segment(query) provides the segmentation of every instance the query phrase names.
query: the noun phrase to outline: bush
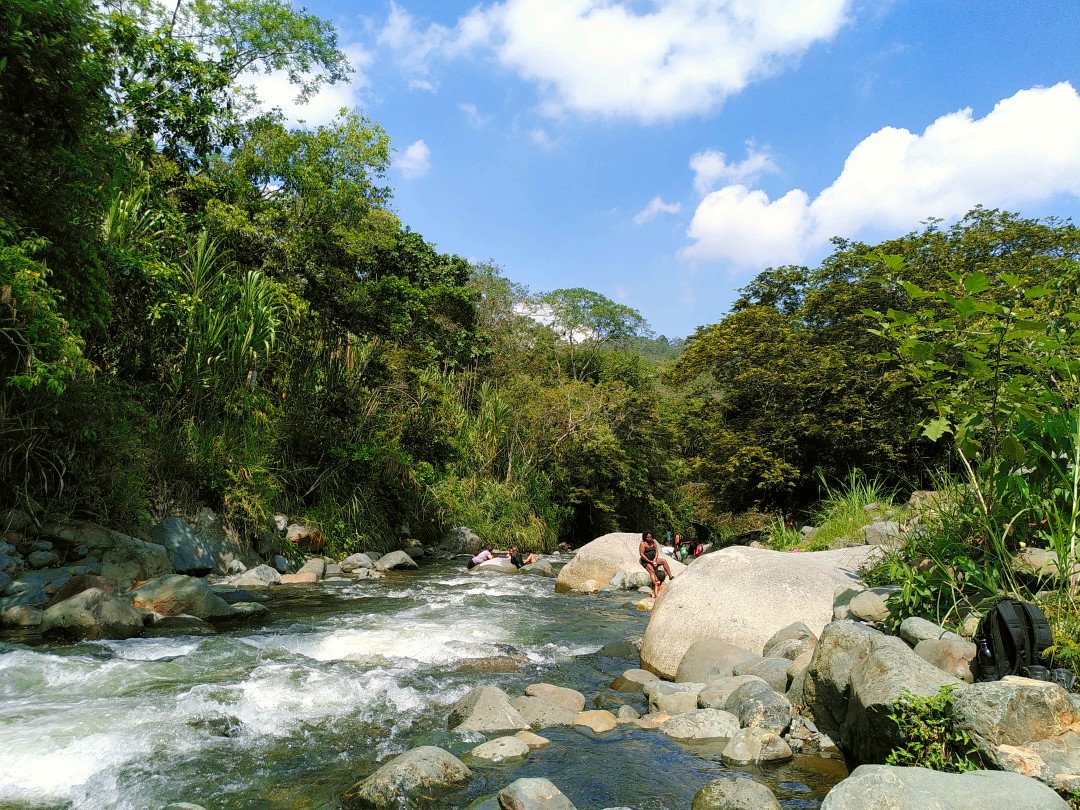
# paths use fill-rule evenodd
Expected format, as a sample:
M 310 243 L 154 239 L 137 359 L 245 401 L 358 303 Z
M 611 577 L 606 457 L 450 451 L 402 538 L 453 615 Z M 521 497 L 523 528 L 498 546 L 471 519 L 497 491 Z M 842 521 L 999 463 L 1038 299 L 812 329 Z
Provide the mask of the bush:
M 886 760 L 887 765 L 929 768 L 935 770 L 955 773 L 979 769 L 977 749 L 965 731 L 958 727 L 953 716 L 952 685 L 945 685 L 932 697 L 920 697 L 904 690 L 889 717 L 898 727 L 903 743 L 891 751 Z

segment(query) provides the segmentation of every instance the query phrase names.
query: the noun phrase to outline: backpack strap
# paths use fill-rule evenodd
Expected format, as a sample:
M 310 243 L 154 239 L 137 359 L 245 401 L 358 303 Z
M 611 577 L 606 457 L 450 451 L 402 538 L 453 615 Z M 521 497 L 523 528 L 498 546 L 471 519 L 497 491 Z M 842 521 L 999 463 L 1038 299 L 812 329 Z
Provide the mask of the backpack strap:
M 1004 656 L 996 662 L 1000 677 L 1007 675 L 1016 675 L 1023 666 L 1034 662 L 1033 653 L 1034 640 L 1029 630 L 1026 614 L 1022 613 L 1022 608 L 1016 600 L 1004 599 L 995 606 L 999 619 L 993 625 L 992 631 L 995 644 L 995 654 L 998 650 L 1013 651 L 1013 656 Z
M 1021 604 L 1026 612 L 1032 635 L 1032 650 L 1033 656 L 1032 663 L 1038 664 L 1044 650 L 1053 643 L 1053 633 L 1045 616 L 1037 605 L 1025 602 Z

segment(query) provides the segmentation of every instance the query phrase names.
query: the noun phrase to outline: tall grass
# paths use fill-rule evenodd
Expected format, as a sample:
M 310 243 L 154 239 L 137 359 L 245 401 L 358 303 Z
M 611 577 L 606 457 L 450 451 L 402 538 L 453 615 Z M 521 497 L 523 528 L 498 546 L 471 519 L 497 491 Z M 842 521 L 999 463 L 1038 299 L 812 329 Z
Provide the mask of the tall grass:
M 850 470 L 842 487 L 831 485 L 819 470 L 823 498 L 810 514 L 812 524 L 816 530 L 808 537 L 804 537 L 800 531 L 788 525 L 778 516 L 769 527 L 769 546 L 777 550 L 789 550 L 816 551 L 831 548 L 845 541 L 849 543 L 861 542 L 861 529 L 883 514 L 893 501 L 896 491 L 888 488 L 878 479 L 870 479 L 861 470 Z

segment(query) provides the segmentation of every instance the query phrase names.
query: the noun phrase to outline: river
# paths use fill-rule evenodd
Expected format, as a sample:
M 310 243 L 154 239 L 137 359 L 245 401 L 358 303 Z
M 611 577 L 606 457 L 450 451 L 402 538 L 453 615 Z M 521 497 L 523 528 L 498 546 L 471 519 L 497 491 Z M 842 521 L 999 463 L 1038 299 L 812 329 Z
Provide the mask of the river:
M 418 745 L 437 744 L 460 756 L 483 739 L 445 731 L 448 708 L 476 685 L 496 684 L 512 696 L 541 681 L 578 689 L 596 706 L 613 709 L 625 701 L 644 712 L 644 697 L 621 695 L 606 688 L 614 676 L 639 663 L 627 639 L 643 634 L 649 615 L 632 607 L 637 595 L 557 596 L 552 579 L 526 575 L 469 574 L 456 562 L 443 561 L 374 581 L 327 582 L 315 587 L 276 588 L 265 598 L 273 618 L 261 626 L 237 628 L 209 637 L 181 636 L 47 646 L 9 636 L 0 642 L 0 809 L 144 810 L 183 800 L 214 810 L 335 808 L 342 793 L 387 757 Z M 652 810 L 689 808 L 693 795 L 713 777 L 736 771 L 769 784 L 785 808 L 817 808 L 827 789 L 846 774 L 841 763 L 804 756 L 781 766 L 729 768 L 719 760 L 719 744 L 680 745 L 657 732 L 624 727 L 600 736 L 584 729 L 546 729 L 540 733 L 554 743 L 516 765 L 474 767 L 477 779 L 436 806 L 457 809 L 492 794 L 518 777 L 543 775 L 557 784 L 580 809 L 617 807 Z

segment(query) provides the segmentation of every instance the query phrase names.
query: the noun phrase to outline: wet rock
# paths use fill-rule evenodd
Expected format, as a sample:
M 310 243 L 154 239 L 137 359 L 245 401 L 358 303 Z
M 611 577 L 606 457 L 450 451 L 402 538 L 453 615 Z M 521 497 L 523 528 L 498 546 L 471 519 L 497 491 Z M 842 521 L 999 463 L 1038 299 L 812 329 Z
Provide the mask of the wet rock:
M 514 574 L 518 572 L 517 567 L 507 558 L 501 556 L 485 561 L 475 566 L 471 570 L 472 573 L 491 573 Z
M 316 581 L 322 579 L 326 573 L 326 564 L 325 560 L 319 557 L 308 559 L 303 566 L 295 573 L 300 574 L 314 574 Z
M 454 704 L 448 718 L 448 728 L 478 731 L 484 733 L 503 733 L 529 729 L 529 724 L 513 706 L 505 692 L 495 686 L 482 686 L 473 689 Z
M 735 690 L 746 683 L 759 683 L 764 686 L 768 686 L 762 679 L 754 675 L 740 675 L 718 679 L 706 685 L 698 694 L 698 704 L 700 708 L 709 708 L 724 709 L 728 698 Z
M 635 708 L 625 704 L 618 707 L 616 714 L 617 722 L 621 724 L 639 719 L 641 715 Z
M 649 709 L 653 712 L 662 711 L 674 714 L 695 710 L 698 706 L 698 695 L 705 685 L 704 683 L 672 683 L 664 681 L 654 681 L 644 686 L 644 693 L 648 700 Z
M 28 566 L 32 568 L 46 568 L 60 564 L 60 557 L 56 552 L 43 550 L 38 550 L 30 553 L 26 559 Z
M 573 560 L 560 570 L 556 583 L 556 593 L 575 591 L 591 593 L 610 582 L 617 573 L 621 572 L 628 577 L 636 577 L 642 570 L 639 561 L 638 549 L 641 539 L 640 533 L 616 533 L 601 536 L 578 549 Z M 687 566 L 669 558 L 668 562 L 676 579 Z
M 726 776 L 709 782 L 693 798 L 691 810 L 781 810 L 781 806 L 768 787 L 749 778 L 733 776 Z
M 343 797 L 344 808 L 362 808 L 366 810 L 379 810 L 409 806 L 415 801 L 427 801 L 460 788 L 469 782 L 473 776 L 469 768 L 447 751 L 433 746 L 423 746 L 403 753 L 380 767 L 375 773 L 353 786 Z
M 216 633 L 213 627 L 207 622 L 197 617 L 182 614 L 167 616 L 155 616 L 152 621 L 151 626 L 154 635 L 211 635 Z
M 739 687 L 729 695 L 725 709 L 738 717 L 741 727 L 759 727 L 780 734 L 790 725 L 792 709 L 791 705 L 785 696 L 774 691 L 766 684 L 748 682 Z
M 715 639 L 703 639 L 693 643 L 686 651 L 678 666 L 675 677 L 676 682 L 691 682 L 706 683 L 736 674 L 735 669 L 740 666 L 761 661 L 761 656 L 748 650 L 726 642 Z
M 643 669 L 628 669 L 621 675 L 615 678 L 609 686 L 616 691 L 627 693 L 642 692 L 646 685 L 660 679 L 655 674 Z
M 67 579 L 52 595 L 47 603 L 47 607 L 60 602 L 90 588 L 97 588 L 109 594 L 116 592 L 113 583 L 104 577 L 87 574 L 81 574 Z
M 550 561 L 546 560 L 538 560 L 537 562 L 525 565 L 520 570 L 521 572 L 546 577 L 555 577 L 555 571 Z
M 43 636 L 73 639 L 124 639 L 141 635 L 143 631 L 143 616 L 127 602 L 98 589 L 88 589 L 46 610 L 42 618 L 41 628 Z
M 546 747 L 552 744 L 550 740 L 529 731 L 518 731 L 514 736 L 526 744 L 530 750 L 538 750 Z
M 247 620 L 263 618 L 270 613 L 269 609 L 266 605 L 256 602 L 239 602 L 232 604 L 235 612 L 232 618 L 236 620 Z
M 474 748 L 468 752 L 468 756 L 479 759 L 497 763 L 522 759 L 527 756 L 530 750 L 529 744 L 516 736 L 504 736 L 486 742 Z
M 165 616 L 183 614 L 197 617 L 204 620 L 213 621 L 232 617 L 236 609 L 214 592 L 205 580 L 185 575 L 175 574 L 150 581 L 127 594 L 133 606 L 148 609 Z
M 170 517 L 153 527 L 150 534 L 153 541 L 167 550 L 169 560 L 173 570 L 178 573 L 196 576 L 202 576 L 214 570 L 216 563 L 211 550 L 196 534 L 193 528 L 185 521 L 176 517 Z
M 375 564 L 375 569 L 384 571 L 402 568 L 418 568 L 417 563 L 408 555 L 402 551 L 396 550 L 389 553 L 379 559 Z
M 265 564 L 253 568 L 238 576 L 231 579 L 229 584 L 237 588 L 266 587 L 280 584 L 282 575 L 275 569 Z
M 778 734 L 760 727 L 751 727 L 738 730 L 731 738 L 720 757 L 726 764 L 739 766 L 764 762 L 778 762 L 790 760 L 793 756 L 791 748 Z
M 272 557 L 271 564 L 272 568 L 280 574 L 287 573 L 289 568 L 287 559 L 283 555 L 279 554 Z
M 448 531 L 443 537 L 439 544 L 439 548 L 452 553 L 476 555 L 484 547 L 481 539 L 474 531 L 467 527 L 457 527 Z
M 854 770 L 849 777 L 832 788 L 821 805 L 821 810 L 864 810 L 868 808 L 889 808 L 893 810 L 1030 810 L 1066 810 L 1069 805 L 1052 790 L 1036 781 L 1011 773 L 996 771 L 974 771 L 958 774 L 952 774 L 920 768 L 910 768 L 882 765 L 862 765 Z
M 23 627 L 32 627 L 41 625 L 45 611 L 36 608 L 25 606 L 15 606 L 7 609 L 0 613 L 0 625 Z
M 498 793 L 498 806 L 504 810 L 576 810 L 575 805 L 549 780 L 541 778 L 522 778 L 512 783 Z
M 312 571 L 280 575 L 281 577 L 279 585 L 287 585 L 312 584 L 317 584 L 319 580 L 318 576 Z
M 583 710 L 586 702 L 582 693 L 572 689 L 545 683 L 531 684 L 525 690 L 526 696 L 537 697 L 560 705 L 575 712 Z
M 788 678 L 787 673 L 791 663 L 787 658 L 764 658 L 756 661 L 744 663 L 736 667 L 734 671 L 734 675 L 752 675 L 761 678 L 774 690 L 781 693 L 787 690 L 788 684 Z
M 185 802 L 175 802 L 169 804 L 162 808 L 162 810 L 206 810 L 203 806 Z
M 879 624 L 884 623 L 891 614 L 888 600 L 901 589 L 897 586 L 885 586 L 866 589 L 854 596 L 849 603 L 849 607 L 852 617 L 864 621 Z
M 352 573 L 360 569 L 371 569 L 374 565 L 373 561 L 365 554 L 361 553 L 354 553 L 342 560 L 340 564 L 341 570 L 346 573 Z
M 914 647 L 924 640 L 948 639 L 962 639 L 958 634 L 951 632 L 928 620 L 918 617 L 908 617 L 901 624 L 899 628 L 899 636 Z
M 608 711 L 604 710 L 590 710 L 578 713 L 574 720 L 574 725 L 583 726 L 589 728 L 596 733 L 602 733 L 610 731 L 616 727 L 617 723 L 615 715 Z
M 948 674 L 968 683 L 973 683 L 976 652 L 975 644 L 959 638 L 943 639 L 928 639 L 918 643 L 914 650 L 917 655 Z
M 686 740 L 697 740 L 721 738 L 731 738 L 739 729 L 739 721 L 734 715 L 726 711 L 717 709 L 700 709 L 693 711 L 674 715 L 660 726 L 660 732 L 673 739 Z
M 520 714 L 527 724 L 534 730 L 539 730 L 556 726 L 569 726 L 574 724 L 577 715 L 581 708 L 571 709 L 561 704 L 555 703 L 544 698 L 532 696 L 526 696 L 513 698 L 510 703 Z

